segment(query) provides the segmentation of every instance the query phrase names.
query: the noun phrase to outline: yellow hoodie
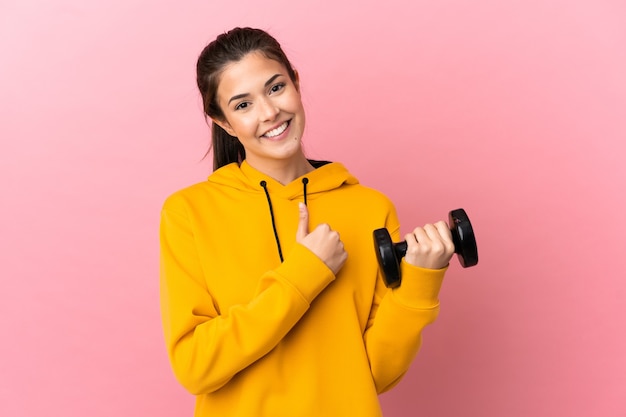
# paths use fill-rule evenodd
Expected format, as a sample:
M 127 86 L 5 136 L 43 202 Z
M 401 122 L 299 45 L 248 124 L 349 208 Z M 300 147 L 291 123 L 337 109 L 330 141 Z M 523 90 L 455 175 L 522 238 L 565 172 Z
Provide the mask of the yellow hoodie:
M 206 181 L 176 192 L 166 200 L 162 211 L 161 232 L 161 307 L 166 346 L 173 370 L 179 382 L 196 397 L 195 416 L 245 417 L 348 416 L 370 417 L 381 416 L 378 395 L 394 386 L 406 372 L 419 348 L 422 328 L 435 320 L 439 308 L 438 295 L 445 270 L 426 270 L 402 263 L 403 285 L 393 290 L 385 288 L 380 276 L 373 245 L 372 231 L 387 226 L 395 241 L 399 240 L 399 225 L 394 207 L 383 194 L 361 185 L 340 163 L 314 163 L 318 168 L 306 175 L 307 185 L 300 178 L 284 186 L 244 163 L 230 164 L 214 172 Z M 298 203 L 307 200 L 310 230 L 325 222 L 339 233 L 349 257 L 337 276 L 315 255 L 295 240 L 299 217 Z

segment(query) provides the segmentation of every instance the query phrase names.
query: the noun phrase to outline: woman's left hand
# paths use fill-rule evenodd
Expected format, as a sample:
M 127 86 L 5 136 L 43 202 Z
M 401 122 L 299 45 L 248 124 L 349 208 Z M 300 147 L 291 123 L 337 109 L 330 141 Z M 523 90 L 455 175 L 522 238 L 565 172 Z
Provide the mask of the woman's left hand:
M 422 227 L 415 228 L 412 233 L 408 233 L 405 237 L 407 244 L 407 251 L 405 257 L 405 261 L 415 266 L 430 269 L 441 269 L 448 265 L 451 258 L 454 254 L 455 247 L 452 238 L 451 232 L 446 222 L 440 221 L 433 224 L 427 224 Z

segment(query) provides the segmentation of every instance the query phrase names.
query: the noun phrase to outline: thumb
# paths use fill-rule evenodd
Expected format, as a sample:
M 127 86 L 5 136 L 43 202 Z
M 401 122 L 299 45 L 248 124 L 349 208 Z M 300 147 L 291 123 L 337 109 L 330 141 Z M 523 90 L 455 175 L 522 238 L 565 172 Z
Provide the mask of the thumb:
M 308 225 L 308 208 L 304 203 L 300 202 L 299 205 L 299 221 L 297 230 L 296 235 L 296 241 L 299 242 L 307 236 L 309 232 Z

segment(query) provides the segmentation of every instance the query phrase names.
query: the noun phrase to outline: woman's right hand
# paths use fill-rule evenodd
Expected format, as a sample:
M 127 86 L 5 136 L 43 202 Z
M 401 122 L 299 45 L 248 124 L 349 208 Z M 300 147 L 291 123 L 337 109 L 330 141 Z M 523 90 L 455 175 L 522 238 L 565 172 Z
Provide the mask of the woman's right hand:
M 347 253 L 337 231 L 332 230 L 328 224 L 319 224 L 313 231 L 309 233 L 308 226 L 309 219 L 307 206 L 303 203 L 299 203 L 299 222 L 296 237 L 296 241 L 309 249 L 325 263 L 333 272 L 336 275 L 344 264 L 347 258 Z

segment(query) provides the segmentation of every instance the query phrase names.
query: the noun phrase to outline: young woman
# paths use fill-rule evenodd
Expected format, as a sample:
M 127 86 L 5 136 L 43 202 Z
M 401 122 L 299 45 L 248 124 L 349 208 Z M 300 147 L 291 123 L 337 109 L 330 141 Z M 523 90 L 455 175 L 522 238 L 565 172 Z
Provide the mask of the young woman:
M 161 227 L 161 307 L 167 350 L 176 377 L 196 398 L 195 416 L 381 416 L 378 394 L 395 386 L 406 372 L 420 346 L 422 328 L 435 320 L 439 309 L 438 293 L 454 247 L 445 221 L 420 227 L 405 236 L 409 249 L 401 265 L 403 285 L 389 290 L 382 282 L 372 242 L 372 230 L 386 226 L 395 240 L 399 240 L 399 224 L 393 204 L 382 194 L 362 185 L 340 163 L 308 160 L 302 150 L 305 118 L 298 75 L 274 38 L 259 29 L 237 28 L 219 36 L 202 51 L 197 64 L 197 81 L 206 114 L 212 121 L 214 172 L 204 181 L 175 193 L 164 202 Z

